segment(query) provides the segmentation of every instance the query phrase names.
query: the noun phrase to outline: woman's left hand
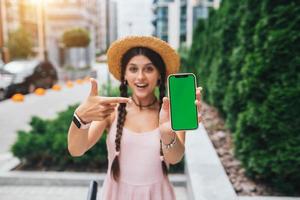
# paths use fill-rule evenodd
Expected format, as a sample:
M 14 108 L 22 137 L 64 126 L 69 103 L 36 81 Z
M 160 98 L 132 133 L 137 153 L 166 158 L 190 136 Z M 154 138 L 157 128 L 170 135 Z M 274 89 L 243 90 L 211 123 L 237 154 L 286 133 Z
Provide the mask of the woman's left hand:
M 170 105 L 168 96 L 163 98 L 163 102 L 159 115 L 159 129 L 161 133 L 169 133 L 172 131 L 170 117 Z M 197 105 L 198 111 L 198 122 L 199 124 L 202 120 L 202 118 L 200 114 L 199 115 L 201 108 L 201 87 L 198 87 L 196 90 L 196 97 L 195 104 Z

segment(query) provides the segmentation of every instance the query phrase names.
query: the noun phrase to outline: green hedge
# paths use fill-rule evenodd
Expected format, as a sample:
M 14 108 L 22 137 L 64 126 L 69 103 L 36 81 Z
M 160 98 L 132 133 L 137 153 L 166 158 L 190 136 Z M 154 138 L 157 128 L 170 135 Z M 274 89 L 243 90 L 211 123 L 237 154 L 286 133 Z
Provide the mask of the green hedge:
M 190 50 L 189 59 L 195 68 L 200 83 L 204 88 L 205 94 L 204 99 L 209 103 L 217 107 L 226 119 L 226 125 L 233 133 L 236 156 L 241 160 L 249 176 L 263 180 L 279 190 L 291 195 L 296 194 L 300 186 L 300 134 L 300 121 L 298 116 L 300 112 L 300 17 L 300 4 L 295 1 L 247 0 L 237 1 L 223 0 L 218 11 L 211 11 L 209 19 L 199 21 L 194 33 L 194 42 Z
M 103 136 L 97 144 L 83 156 L 79 157 L 71 157 L 67 148 L 67 135 L 69 126 L 75 109 L 78 105 L 74 105 L 69 107 L 67 110 L 59 113 L 57 118 L 53 120 L 44 120 L 37 117 L 32 117 L 30 124 L 33 129 L 27 132 L 23 131 L 19 131 L 17 141 L 12 147 L 13 154 L 21 160 L 24 165 L 30 168 L 33 167 L 57 170 L 73 169 L 76 170 L 102 170 L 107 168 L 107 153 L 105 140 L 106 134 L 103 135 Z

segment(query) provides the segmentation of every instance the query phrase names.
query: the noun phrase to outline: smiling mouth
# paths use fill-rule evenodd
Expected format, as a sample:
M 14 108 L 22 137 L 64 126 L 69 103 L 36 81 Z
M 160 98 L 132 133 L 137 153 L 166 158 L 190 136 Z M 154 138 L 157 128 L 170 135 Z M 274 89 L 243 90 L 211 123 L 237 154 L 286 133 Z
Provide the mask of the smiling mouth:
M 135 86 L 137 86 L 139 88 L 145 88 L 149 85 L 147 84 L 135 84 Z

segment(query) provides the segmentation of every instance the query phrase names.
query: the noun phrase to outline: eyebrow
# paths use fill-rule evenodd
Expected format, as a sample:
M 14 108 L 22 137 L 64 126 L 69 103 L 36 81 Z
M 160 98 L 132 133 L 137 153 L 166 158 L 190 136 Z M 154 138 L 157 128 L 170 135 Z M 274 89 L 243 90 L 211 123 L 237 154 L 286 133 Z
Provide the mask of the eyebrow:
M 151 63 L 147 63 L 143 65 L 145 66 L 150 65 L 153 65 L 153 63 L 149 62 Z M 129 65 L 137 66 L 137 64 L 133 63 L 129 63 Z

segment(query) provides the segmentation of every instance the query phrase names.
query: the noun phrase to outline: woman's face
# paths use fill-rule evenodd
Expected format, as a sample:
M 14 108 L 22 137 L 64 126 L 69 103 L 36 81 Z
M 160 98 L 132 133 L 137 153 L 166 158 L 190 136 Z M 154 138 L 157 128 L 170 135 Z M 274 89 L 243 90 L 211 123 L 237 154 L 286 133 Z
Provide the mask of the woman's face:
M 160 79 L 160 74 L 156 67 L 153 64 L 146 56 L 140 55 L 138 55 L 131 58 L 126 67 L 125 74 L 125 80 L 127 80 L 129 86 L 132 90 L 134 95 L 139 98 L 144 98 L 152 94 L 157 84 L 157 80 Z

